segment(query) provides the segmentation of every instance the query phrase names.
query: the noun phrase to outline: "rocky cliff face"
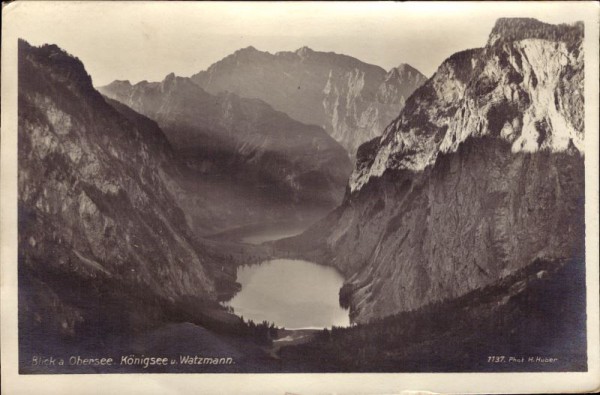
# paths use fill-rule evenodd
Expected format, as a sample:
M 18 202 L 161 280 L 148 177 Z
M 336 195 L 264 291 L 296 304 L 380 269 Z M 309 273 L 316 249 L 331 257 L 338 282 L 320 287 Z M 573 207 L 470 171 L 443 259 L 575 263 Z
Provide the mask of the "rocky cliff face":
M 372 177 L 378 177 L 387 169 L 407 169 L 419 171 L 434 163 L 438 153 L 454 152 L 461 143 L 470 137 L 493 136 L 510 143 L 512 152 L 563 151 L 571 148 L 583 153 L 583 55 L 581 44 L 583 29 L 582 25 L 556 27 L 531 20 L 501 19 L 496 25 L 485 48 L 461 52 L 454 55 L 441 65 L 434 77 L 412 99 L 406 109 L 386 130 L 379 143 L 378 152 L 374 158 L 361 161 L 359 168 L 352 176 L 351 189 L 356 191 Z
M 53 45 L 34 47 L 21 40 L 19 46 L 18 173 L 20 308 L 21 337 L 37 328 L 47 333 L 72 334 L 91 321 L 100 321 L 90 329 L 100 331 L 107 325 L 121 324 L 132 328 L 137 314 L 153 307 L 151 302 L 137 304 L 132 301 L 146 298 L 173 301 L 189 297 L 207 301 L 216 300 L 216 288 L 212 262 L 203 257 L 202 248 L 193 238 L 182 213 L 162 180 L 173 159 L 169 144 L 155 123 L 137 114 L 126 117 L 114 109 L 92 86 L 91 80 L 80 61 Z M 27 344 L 29 338 L 25 337 L 22 343 Z
M 323 262 L 334 265 L 346 274 L 348 280 L 341 293 L 342 299 L 350 304 L 353 318 L 360 322 L 419 307 L 430 302 L 453 298 L 494 282 L 528 265 L 535 259 L 583 258 L 584 241 L 583 80 L 582 24 L 553 26 L 527 19 L 500 19 L 494 29 L 486 47 L 457 53 L 444 62 L 433 77 L 409 98 L 403 111 L 386 129 L 383 135 L 360 147 L 355 170 L 343 205 L 299 239 L 285 242 L 288 246 L 299 241 L 321 248 L 314 255 Z
M 320 125 L 354 157 L 357 147 L 364 142 L 380 134 L 383 129 L 398 113 L 411 93 L 427 79 L 410 65 L 402 65 L 387 72 L 378 66 L 367 64 L 349 56 L 314 51 L 306 47 L 293 52 L 279 52 L 275 54 L 258 51 L 252 46 L 238 51 L 192 77 L 193 81 L 210 93 L 229 91 L 244 97 L 261 99 L 277 109 L 304 123 Z
M 300 204 L 332 207 L 341 201 L 351 168 L 350 162 L 342 147 L 317 126 L 303 124 L 290 118 L 285 114 L 274 110 L 267 104 L 257 99 L 245 99 L 231 93 L 209 94 L 187 78 L 176 77 L 171 74 L 159 83 L 142 82 L 134 85 L 119 80 L 99 90 L 107 96 L 121 102 L 158 122 L 180 157 L 197 177 L 229 179 L 233 185 L 242 183 L 255 194 L 269 195 L 272 204 Z

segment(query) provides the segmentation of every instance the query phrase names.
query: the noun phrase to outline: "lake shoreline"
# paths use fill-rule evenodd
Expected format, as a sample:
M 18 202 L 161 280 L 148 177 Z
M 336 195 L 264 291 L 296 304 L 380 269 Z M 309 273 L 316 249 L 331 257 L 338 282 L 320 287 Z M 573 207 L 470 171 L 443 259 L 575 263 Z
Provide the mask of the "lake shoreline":
M 339 291 L 344 282 L 343 276 L 334 268 L 308 261 L 284 258 L 267 260 L 259 264 L 237 267 L 236 281 L 242 286 L 235 296 L 224 304 L 225 308 L 231 308 L 234 314 L 257 323 L 264 322 L 274 323 L 277 327 L 307 329 L 322 329 L 334 326 L 345 327 L 351 324 L 348 311 L 340 305 Z

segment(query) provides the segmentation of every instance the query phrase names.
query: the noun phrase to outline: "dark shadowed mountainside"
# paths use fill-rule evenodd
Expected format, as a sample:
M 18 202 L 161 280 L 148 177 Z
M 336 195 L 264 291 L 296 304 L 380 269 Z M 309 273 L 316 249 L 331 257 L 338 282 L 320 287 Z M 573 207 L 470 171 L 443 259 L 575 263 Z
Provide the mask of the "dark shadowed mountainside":
M 142 82 L 134 85 L 119 80 L 99 89 L 104 94 L 155 120 L 165 133 L 177 154 L 178 159 L 187 169 L 179 195 L 180 203 L 193 218 L 197 201 L 198 179 L 212 183 L 226 193 L 228 186 L 234 192 L 215 203 L 239 214 L 239 226 L 252 222 L 243 216 L 260 220 L 260 213 L 267 217 L 281 207 L 295 210 L 297 215 L 303 211 L 331 209 L 341 201 L 352 166 L 343 149 L 319 127 L 300 123 L 277 111 L 259 99 L 245 99 L 229 93 L 211 95 L 187 79 L 170 75 L 159 83 Z M 257 207 L 252 214 L 243 213 L 239 208 L 248 205 Z M 197 222 L 209 222 L 192 218 Z
M 116 111 L 94 88 L 81 62 L 54 45 L 33 47 L 21 40 L 19 46 L 18 171 L 19 267 L 19 342 L 22 366 L 31 371 L 31 357 L 40 354 L 110 349 L 112 340 L 153 329 L 166 322 L 193 322 L 206 328 L 252 338 L 252 328 L 217 304 L 223 296 L 236 291 L 235 266 L 243 254 L 245 263 L 265 258 L 264 250 L 197 239 L 186 223 L 184 214 L 169 191 L 166 180 L 168 174 L 175 172 L 174 155 L 164 135 L 154 122 L 129 110 Z
M 371 323 L 323 331 L 311 341 L 302 345 L 282 349 L 280 355 L 284 363 L 283 371 L 299 372 L 504 372 L 587 371 L 586 339 L 585 264 L 581 261 L 543 261 L 539 260 L 492 285 L 477 289 L 455 299 L 429 304 L 418 309 L 393 315 Z

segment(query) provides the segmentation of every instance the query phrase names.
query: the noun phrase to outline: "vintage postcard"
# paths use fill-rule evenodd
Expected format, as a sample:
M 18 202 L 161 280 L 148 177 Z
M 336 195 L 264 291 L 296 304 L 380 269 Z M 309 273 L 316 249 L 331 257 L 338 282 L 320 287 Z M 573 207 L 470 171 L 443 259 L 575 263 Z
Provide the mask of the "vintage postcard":
M 3 7 L 2 62 L 1 252 L 2 267 L 2 393 L 10 394 L 206 393 L 397 394 L 408 390 L 440 393 L 589 392 L 600 388 L 598 331 L 598 34 L 600 9 L 595 2 L 472 3 L 316 2 L 16 2 Z

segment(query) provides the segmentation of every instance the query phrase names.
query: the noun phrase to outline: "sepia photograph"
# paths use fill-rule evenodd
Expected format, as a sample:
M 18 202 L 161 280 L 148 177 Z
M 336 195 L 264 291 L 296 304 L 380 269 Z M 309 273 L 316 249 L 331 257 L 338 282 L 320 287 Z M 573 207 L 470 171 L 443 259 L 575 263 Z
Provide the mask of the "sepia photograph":
M 598 329 L 598 3 L 521 3 L 265 2 L 16 2 L 4 5 L 2 48 L 2 369 L 11 369 L 11 381 L 45 379 L 74 383 L 85 377 L 185 380 L 191 383 L 261 380 L 282 383 L 273 393 L 334 393 L 333 380 L 366 380 L 336 393 L 398 393 L 402 389 L 454 392 L 531 392 L 540 381 L 513 387 L 488 381 L 461 387 L 387 385 L 384 381 L 402 377 L 456 377 L 447 374 L 548 373 L 573 374 L 572 387 L 557 384 L 545 391 L 593 391 L 599 384 Z M 260 393 L 260 388 L 226 387 L 180 388 L 171 393 Z M 294 380 L 311 379 L 325 373 L 330 387 L 295 385 Z M 65 384 L 65 393 L 113 393 L 102 387 L 82 389 Z

